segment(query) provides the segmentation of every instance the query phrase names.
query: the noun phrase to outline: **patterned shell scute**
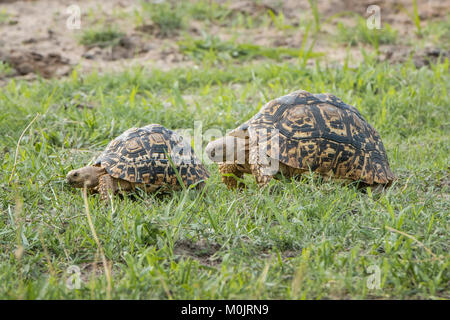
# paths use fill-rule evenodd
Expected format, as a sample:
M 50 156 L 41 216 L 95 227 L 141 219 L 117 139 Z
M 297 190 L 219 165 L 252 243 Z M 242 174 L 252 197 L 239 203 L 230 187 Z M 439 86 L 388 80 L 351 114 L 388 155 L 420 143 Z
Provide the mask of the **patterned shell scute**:
M 265 131 L 266 137 L 257 136 L 258 143 L 266 150 L 268 155 L 293 168 L 315 171 L 325 175 L 354 180 L 361 180 L 367 184 L 379 183 L 384 184 L 392 181 L 394 176 L 390 169 L 385 149 L 379 135 L 373 127 L 366 121 L 355 107 L 348 105 L 338 98 L 330 94 L 313 94 L 300 90 L 268 102 L 255 116 L 229 134 L 238 136 L 240 132 L 249 128 L 256 129 L 256 133 Z M 271 145 L 278 145 L 279 151 L 275 155 L 271 153 Z M 273 140 L 278 137 L 278 141 Z
M 195 155 L 190 145 L 183 140 L 181 136 L 161 125 L 156 124 L 152 124 L 141 128 L 131 128 L 110 142 L 103 153 L 99 157 L 94 164 L 103 166 L 111 176 L 131 182 L 155 185 L 161 185 L 165 184 L 174 185 L 179 185 L 175 169 L 175 167 L 184 184 L 187 186 L 194 184 L 209 177 L 209 173 L 199 160 Z

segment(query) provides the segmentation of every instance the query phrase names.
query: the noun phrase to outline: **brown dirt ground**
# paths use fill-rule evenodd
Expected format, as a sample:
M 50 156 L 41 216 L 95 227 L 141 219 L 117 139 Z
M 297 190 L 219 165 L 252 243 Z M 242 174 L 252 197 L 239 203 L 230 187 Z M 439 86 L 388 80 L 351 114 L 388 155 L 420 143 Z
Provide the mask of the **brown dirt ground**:
M 201 240 L 195 243 L 191 241 L 187 240 L 183 240 L 176 243 L 174 247 L 174 255 L 182 257 L 189 257 L 193 259 L 198 261 L 200 264 L 208 266 L 213 267 L 221 263 L 221 257 L 214 257 L 214 254 L 220 249 L 219 245 L 214 243 L 210 243 L 204 240 Z
M 182 66 L 193 66 L 195 63 L 179 52 L 177 42 L 183 38 L 180 34 L 167 38 L 160 38 L 152 29 L 151 24 L 138 27 L 133 19 L 134 12 L 141 10 L 140 2 L 131 0 L 112 0 L 106 1 L 82 0 L 75 1 L 81 9 L 81 30 L 71 30 L 66 28 L 67 8 L 75 2 L 71 0 L 30 0 L 26 1 L 0 0 L 0 13 L 6 13 L 8 18 L 4 22 L 0 21 L 0 60 L 6 61 L 15 69 L 12 76 L 32 80 L 39 74 L 46 78 L 65 76 L 76 66 L 81 73 L 97 70 L 101 72 L 121 71 L 136 66 L 147 68 L 157 68 L 165 70 Z M 324 54 L 323 60 L 329 63 L 342 63 L 347 55 L 347 45 L 331 41 L 338 21 L 351 24 L 348 16 L 335 14 L 346 12 L 354 12 L 366 18 L 366 9 L 371 3 L 380 6 L 382 23 L 388 23 L 399 32 L 399 39 L 414 35 L 415 27 L 407 12 L 413 12 L 411 0 L 388 1 L 384 0 L 318 0 L 318 7 L 323 25 L 313 50 Z M 295 25 L 312 16 L 309 4 L 306 0 L 267 1 L 263 0 L 258 2 L 245 0 L 223 1 L 215 0 L 226 4 L 234 11 L 254 16 L 265 10 L 271 9 L 276 13 L 282 12 L 288 22 Z M 241 31 L 236 41 L 268 46 L 282 46 L 298 48 L 302 45 L 303 29 L 298 28 L 287 31 L 271 27 L 247 29 Z M 79 44 L 78 39 L 83 29 L 99 24 L 115 26 L 126 35 L 116 47 L 102 49 L 97 47 L 89 48 Z M 425 25 L 429 21 L 443 18 L 450 13 L 450 0 L 418 0 L 418 6 L 421 23 Z M 202 22 L 192 20 L 187 27 L 187 32 L 194 37 L 205 31 L 218 36 L 224 40 L 232 38 L 228 26 L 213 25 L 206 28 Z M 388 45 L 380 47 L 385 59 L 400 62 L 410 55 L 411 48 L 404 45 Z M 419 54 L 419 64 L 426 65 L 422 56 L 432 57 L 439 53 L 440 48 L 428 48 Z M 350 52 L 353 64 L 357 64 L 362 58 L 359 47 L 351 47 Z M 448 56 L 448 52 L 441 53 Z

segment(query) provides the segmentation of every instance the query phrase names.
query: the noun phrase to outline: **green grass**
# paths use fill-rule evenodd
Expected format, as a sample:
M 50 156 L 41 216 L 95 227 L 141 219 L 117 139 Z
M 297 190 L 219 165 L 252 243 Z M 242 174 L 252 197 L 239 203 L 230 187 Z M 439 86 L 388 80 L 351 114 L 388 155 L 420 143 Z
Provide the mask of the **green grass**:
M 277 14 L 270 10 L 268 10 L 267 13 L 268 17 L 269 16 L 272 23 L 276 29 L 281 30 L 286 30 L 294 28 L 291 24 L 287 22 L 283 13 L 281 12 L 280 12 Z
M 5 9 L 1 9 L 3 10 L 0 10 L 0 25 L 8 23 L 10 16 L 10 15 Z
M 260 46 L 248 43 L 239 44 L 232 40 L 228 41 L 221 41 L 218 37 L 207 35 L 200 39 L 187 39 L 179 42 L 180 51 L 197 61 L 203 61 L 224 62 L 232 60 L 247 61 L 254 59 L 258 57 L 263 57 L 280 61 L 284 58 L 300 57 L 300 50 L 292 48 L 287 48 L 281 47 L 273 48 Z
M 448 62 L 418 70 L 411 64 L 391 66 L 368 61 L 356 69 L 317 68 L 307 69 L 294 64 L 250 64 L 222 69 L 178 69 L 148 73 L 138 68 L 122 74 L 100 76 L 95 74 L 80 77 L 76 74 L 64 81 L 10 82 L 0 93 L 0 140 L 2 148 L 0 183 L 0 297 L 37 299 L 62 298 L 173 298 L 177 299 L 206 298 L 448 298 L 449 269 L 449 191 Z M 112 206 L 104 207 L 96 196 L 89 197 L 89 210 L 105 256 L 112 266 L 112 281 L 109 293 L 98 249 L 87 220 L 81 190 L 71 190 L 62 180 L 69 170 L 85 165 L 102 150 L 111 139 L 130 127 L 159 122 L 169 128 L 193 128 L 193 120 L 202 120 L 203 130 L 218 128 L 224 131 L 235 127 L 253 115 L 264 102 L 299 88 L 315 92 L 332 92 L 349 103 L 356 105 L 364 116 L 379 130 L 388 153 L 392 168 L 399 178 L 391 189 L 376 195 L 361 193 L 353 187 L 331 182 L 321 182 L 310 175 L 299 181 L 274 181 L 272 193 L 259 189 L 251 178 L 247 176 L 248 188 L 241 192 L 227 190 L 220 180 L 216 165 L 207 164 L 212 176 L 203 192 L 181 191 L 162 199 L 148 194 L 137 200 L 115 198 Z M 66 285 L 70 265 L 80 266 L 83 281 L 80 289 L 69 290 Z M 381 289 L 368 289 L 366 285 L 372 265 L 381 269 Z M 94 109 L 80 109 L 70 104 L 74 94 L 80 93 L 94 105 Z M 15 171 L 9 186 L 17 144 L 22 132 L 38 113 L 37 118 L 21 139 Z M 96 275 L 91 267 L 93 262 L 99 262 Z M 188 95 L 194 97 L 191 103 L 185 102 Z
M 434 21 L 428 22 L 426 26 L 422 29 L 423 37 L 424 39 L 432 42 L 435 46 L 443 48 L 443 49 L 450 50 L 450 16 L 448 16 L 442 21 Z
M 99 28 L 94 28 L 83 31 L 79 39 L 79 43 L 86 46 L 91 47 L 97 46 L 102 48 L 114 46 L 118 44 L 120 40 L 124 35 L 122 32 L 118 31 L 113 28 L 105 27 Z
M 448 59 L 417 70 L 411 61 L 400 64 L 379 63 L 370 51 L 364 53 L 364 61 L 357 67 L 327 65 L 313 52 L 314 42 L 307 41 L 314 22 L 306 26 L 301 49 L 269 48 L 208 37 L 179 42 L 180 49 L 198 63 L 194 66 L 167 70 L 131 68 L 127 72 L 106 74 L 74 72 L 65 79 L 26 81 L 10 79 L 0 92 L 0 299 L 7 299 L 310 299 L 449 299 L 450 263 L 449 215 L 450 155 L 449 99 L 450 83 Z M 203 191 L 183 190 L 163 198 L 153 195 L 117 198 L 107 207 L 96 196 L 89 196 L 86 209 L 82 191 L 69 188 L 63 179 L 69 170 L 86 165 L 101 152 L 112 139 L 131 127 L 159 123 L 171 129 L 194 129 L 194 121 L 201 121 L 201 132 L 217 129 L 224 133 L 252 117 L 265 102 L 298 89 L 314 92 L 330 92 L 356 107 L 381 135 L 393 170 L 399 179 L 384 193 L 360 192 L 354 186 L 322 181 L 313 175 L 305 175 L 301 181 L 272 181 L 270 190 L 260 190 L 250 176 L 245 177 L 247 188 L 241 191 L 228 190 L 221 182 L 216 164 L 205 163 L 212 175 Z M 423 25 L 422 36 L 442 44 L 448 22 Z M 110 36 L 92 31 L 85 45 L 118 41 L 117 32 Z M 80 268 L 82 281 L 79 289 L 69 289 L 66 282 L 74 275 L 68 272 L 74 266 Z M 380 270 L 380 288 L 367 287 L 374 267 Z M 112 270 L 110 282 L 104 271 L 103 256 Z M 193 146 L 199 156 L 207 140 Z M 0 63 L 0 75 L 10 70 Z M 366 35 L 368 43 L 382 43 Z M 308 59 L 316 62 L 313 67 L 307 66 Z
M 421 35 L 422 31 L 421 23 L 419 13 L 417 2 L 417 0 L 413 0 L 413 11 L 412 15 L 410 15 L 416 27 L 416 31 L 418 35 Z
M 201 21 L 212 21 L 221 23 L 225 21 L 225 19 L 231 15 L 231 11 L 225 5 L 218 3 L 214 1 L 204 0 L 201 0 L 193 2 L 184 2 L 184 4 L 187 8 L 187 12 L 189 13 L 192 18 Z
M 159 28 L 161 35 L 165 36 L 169 36 L 174 34 L 178 31 L 182 29 L 184 25 L 184 12 L 181 6 L 177 3 L 170 3 L 164 2 L 160 3 L 142 2 L 142 8 L 145 22 L 145 17 L 149 17 L 154 24 Z
M 141 10 L 135 12 L 135 23 L 139 26 L 152 22 L 161 30 L 161 35 L 166 37 L 175 35 L 189 26 L 192 21 L 200 22 L 207 31 L 213 25 L 232 30 L 247 29 L 267 25 L 272 23 L 275 27 L 281 30 L 294 28 L 287 21 L 281 11 L 276 15 L 269 9 L 265 10 L 264 7 L 255 9 L 258 12 L 247 12 L 245 4 L 242 8 L 230 6 L 233 2 L 225 2 L 221 3 L 214 0 L 197 0 L 193 1 L 171 1 L 159 3 L 145 2 L 141 2 Z
M 320 31 L 320 16 L 317 4 L 317 0 L 308 0 L 308 2 L 311 8 L 312 13 L 314 18 L 315 26 L 315 31 L 316 33 Z
M 397 31 L 391 27 L 388 23 L 383 23 L 382 28 L 380 29 L 369 29 L 367 26 L 366 20 L 358 17 L 357 25 L 353 28 L 346 27 L 342 22 L 338 22 L 337 26 L 338 30 L 337 34 L 338 38 L 341 42 L 347 43 L 353 46 L 360 43 L 372 45 L 377 51 L 380 44 L 394 44 L 397 40 Z
M 13 72 L 13 71 L 10 65 L 7 64 L 7 63 L 0 60 L 0 77 L 5 76 L 11 75 Z

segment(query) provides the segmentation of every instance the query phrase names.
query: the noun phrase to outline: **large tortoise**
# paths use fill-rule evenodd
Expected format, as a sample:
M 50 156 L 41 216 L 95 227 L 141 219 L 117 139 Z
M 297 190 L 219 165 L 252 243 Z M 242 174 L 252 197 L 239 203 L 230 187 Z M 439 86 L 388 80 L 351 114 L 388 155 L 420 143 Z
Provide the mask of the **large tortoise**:
M 99 192 L 102 200 L 108 199 L 108 193 L 114 194 L 119 191 L 131 191 L 138 187 L 148 192 L 154 192 L 159 189 L 166 190 L 176 190 L 181 188 L 179 178 L 186 187 L 196 184 L 197 188 L 203 186 L 205 180 L 209 177 L 209 173 L 195 155 L 190 145 L 183 140 L 181 136 L 159 124 L 151 124 L 141 128 L 131 128 L 110 142 L 105 150 L 97 159 L 94 164 L 70 171 L 67 175 L 67 182 L 74 187 L 86 187 L 92 192 Z
M 346 104 L 334 95 L 328 94 L 312 94 L 301 89 L 287 95 L 268 102 L 256 115 L 223 138 L 210 142 L 205 150 L 210 159 L 220 163 L 219 168 L 224 183 L 231 188 L 238 186 L 237 179 L 248 173 L 254 175 L 258 184 L 264 187 L 275 176 L 295 177 L 310 171 L 319 173 L 320 175 L 346 181 L 360 181 L 360 186 L 377 185 L 390 185 L 395 176 L 390 169 L 385 149 L 378 133 L 361 115 L 355 107 Z

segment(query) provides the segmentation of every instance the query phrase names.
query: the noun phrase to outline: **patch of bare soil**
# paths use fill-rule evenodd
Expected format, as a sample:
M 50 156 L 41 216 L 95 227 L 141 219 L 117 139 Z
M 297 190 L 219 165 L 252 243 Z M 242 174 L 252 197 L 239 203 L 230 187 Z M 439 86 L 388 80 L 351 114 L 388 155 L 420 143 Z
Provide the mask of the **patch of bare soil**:
M 280 12 L 276 5 L 272 4 L 268 1 L 260 3 L 254 1 L 248 0 L 242 0 L 240 1 L 235 1 L 231 3 L 227 8 L 234 13 L 242 13 L 249 16 L 255 17 L 270 10 L 276 15 Z
M 218 257 L 214 257 L 214 254 L 220 249 L 220 245 L 214 243 L 210 243 L 203 240 L 194 243 L 194 242 L 187 240 L 176 242 L 174 249 L 174 254 L 181 257 L 189 257 L 199 261 L 200 264 L 208 266 L 215 266 L 221 263 L 221 259 Z
M 105 273 L 105 269 L 103 263 L 98 261 L 93 261 L 95 262 L 84 263 L 79 266 L 80 268 L 80 278 L 83 283 L 87 283 L 93 278 L 102 277 Z M 117 274 L 113 268 L 111 271 L 110 269 L 111 275 Z M 111 261 L 106 263 L 110 265 L 111 266 L 112 265 Z
M 381 56 L 379 61 L 383 61 L 387 60 L 392 63 L 403 63 L 411 58 L 416 68 L 419 68 L 430 65 L 430 63 L 435 63 L 439 61 L 443 62 L 442 61 L 450 56 L 450 51 L 435 47 L 431 47 L 419 50 L 415 50 L 408 47 L 391 46 L 384 48 Z
M 69 29 L 66 24 L 71 14 L 66 10 L 75 3 L 71 0 L 32 0 L 26 1 L 0 0 L 0 47 L 0 60 L 8 62 L 14 70 L 11 76 L 33 79 L 38 75 L 46 78 L 66 76 L 75 66 L 82 73 L 94 70 L 101 72 L 122 71 L 136 66 L 166 70 L 176 67 L 194 66 L 194 62 L 179 51 L 177 42 L 183 39 L 182 33 L 186 32 L 193 37 L 202 37 L 204 33 L 218 36 L 224 41 L 232 39 L 238 33 L 237 41 L 272 47 L 282 46 L 300 49 L 303 45 L 304 27 L 284 30 L 273 23 L 269 26 L 235 31 L 227 25 L 190 20 L 184 31 L 165 37 L 149 18 L 140 25 L 134 20 L 135 13 L 141 10 L 141 2 L 133 0 L 111 0 L 102 2 L 94 0 L 81 0 L 75 1 L 81 11 L 81 29 Z M 321 31 L 315 43 L 313 51 L 324 54 L 322 61 L 342 63 L 346 58 L 348 49 L 355 65 L 362 60 L 362 55 L 358 47 L 347 48 L 346 44 L 331 41 L 335 35 L 337 22 L 349 22 L 353 17 L 347 13 L 357 14 L 363 17 L 368 17 L 367 9 L 369 5 L 379 5 L 381 12 L 381 23 L 389 23 L 398 33 L 401 38 L 414 34 L 416 29 L 412 20 L 413 8 L 411 0 L 398 0 L 394 1 L 380 0 L 318 0 L 317 5 L 321 23 Z M 275 16 L 283 13 L 285 23 L 295 27 L 305 23 L 305 18 L 312 20 L 313 16 L 309 1 L 289 0 L 282 1 L 212 0 L 225 4 L 231 12 L 230 19 L 238 13 L 255 18 L 271 11 Z M 117 43 L 111 47 L 84 46 L 79 43 L 80 36 L 86 30 L 96 26 L 113 26 L 125 35 Z M 423 26 L 430 20 L 442 18 L 449 14 L 450 0 L 418 1 L 418 10 Z M 396 47 L 387 46 L 385 59 L 394 62 L 402 60 Z M 417 58 L 418 65 L 426 65 L 429 57 L 435 57 L 440 48 L 422 53 L 423 58 Z
M 86 46 L 86 52 L 82 54 L 82 57 L 86 59 L 99 59 L 112 61 L 116 60 L 125 59 L 131 59 L 152 49 L 152 46 L 144 42 L 139 35 L 125 35 L 119 40 L 118 44 L 110 47 L 103 48 L 96 46 Z
M 72 68 L 70 65 L 69 60 L 64 58 L 59 53 L 49 53 L 44 55 L 33 51 L 24 51 L 20 52 L 12 51 L 6 56 L 0 56 L 0 60 L 7 62 L 14 70 L 16 75 L 38 74 L 45 78 L 50 78 L 56 76 L 61 76 L 66 75 L 70 72 Z
M 412 19 L 414 9 L 412 0 L 397 0 L 393 1 L 383 0 L 317 0 L 317 6 L 321 23 L 321 35 L 316 40 L 313 50 L 325 54 L 324 59 L 328 62 L 337 62 L 342 63 L 348 55 L 347 50 L 355 63 L 360 62 L 363 58 L 359 48 L 355 47 L 347 48 L 347 44 L 339 44 L 330 40 L 336 36 L 336 27 L 339 22 L 349 25 L 354 24 L 355 14 L 367 19 L 373 13 L 366 11 L 370 5 L 377 5 L 380 9 L 380 17 L 381 27 L 387 23 L 398 32 L 398 36 L 403 39 L 415 35 L 416 27 Z M 304 34 L 300 31 L 293 34 L 286 34 L 274 28 L 263 30 L 256 30 L 252 38 L 257 44 L 271 46 L 285 46 L 295 48 L 301 48 Z M 428 1 L 417 1 L 418 11 L 422 26 L 426 25 L 428 21 L 444 18 L 450 13 L 450 0 L 430 0 Z M 287 0 L 282 2 L 280 10 L 295 25 L 303 23 L 306 16 L 312 19 L 313 15 L 308 1 Z M 447 56 L 441 48 L 429 48 L 416 53 L 414 61 L 417 66 L 429 65 L 429 61 L 433 60 L 436 55 Z M 402 58 L 397 59 L 396 55 L 387 54 L 384 59 L 394 63 L 403 62 Z M 380 46 L 388 52 L 397 50 L 398 46 Z M 408 53 L 414 50 L 410 47 Z
M 179 53 L 174 39 L 163 39 L 135 30 L 136 25 L 131 21 L 129 16 L 136 10 L 140 10 L 140 2 L 132 0 L 111 0 L 103 2 L 92 0 L 81 0 L 76 2 L 81 11 L 81 29 L 69 29 L 66 24 L 70 14 L 66 11 L 73 1 L 69 0 L 0 1 L 0 12 L 5 12 L 8 17 L 6 21 L 0 22 L 0 60 L 9 63 L 14 70 L 12 76 L 32 79 L 39 75 L 46 78 L 63 76 L 76 66 L 83 72 L 88 72 L 92 70 L 105 71 L 121 71 L 134 66 L 155 67 L 166 70 L 178 65 L 191 63 Z M 79 45 L 79 39 L 83 31 L 97 25 L 112 26 L 116 27 L 125 34 L 115 46 L 104 48 Z M 118 10 L 129 17 L 119 17 L 115 16 Z
M 291 259 L 301 255 L 302 250 L 284 250 L 286 251 L 281 251 L 280 254 L 282 260 L 285 261 L 288 259 Z M 268 250 L 264 250 L 263 253 L 260 254 L 261 258 L 265 259 L 269 259 L 276 256 L 276 254 L 275 253 Z
M 399 23 L 403 24 L 406 20 L 410 20 L 407 15 L 413 13 L 413 1 L 409 0 L 321 0 L 317 0 L 317 7 L 320 14 L 325 19 L 343 12 L 352 12 L 366 17 L 371 13 L 367 13 L 367 8 L 372 5 L 377 5 L 380 9 L 381 19 L 391 24 Z M 450 3 L 448 0 L 426 0 L 422 1 L 418 0 L 417 3 L 419 15 L 422 20 L 439 17 L 443 17 L 448 14 Z M 310 5 L 308 1 L 288 0 L 282 1 L 283 12 L 288 16 L 298 18 L 300 13 L 310 10 Z M 407 23 L 412 25 L 412 20 Z

